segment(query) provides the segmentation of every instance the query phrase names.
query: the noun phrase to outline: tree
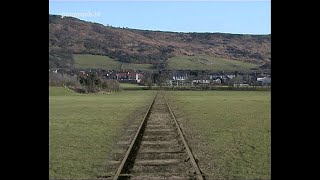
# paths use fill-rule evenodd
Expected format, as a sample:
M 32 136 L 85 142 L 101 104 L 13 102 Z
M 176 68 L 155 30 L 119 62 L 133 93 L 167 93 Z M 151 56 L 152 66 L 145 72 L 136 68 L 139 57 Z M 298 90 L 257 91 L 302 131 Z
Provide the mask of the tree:
M 233 80 L 233 84 L 236 84 L 238 89 L 241 81 L 241 79 L 238 75 L 237 77 L 234 77 Z

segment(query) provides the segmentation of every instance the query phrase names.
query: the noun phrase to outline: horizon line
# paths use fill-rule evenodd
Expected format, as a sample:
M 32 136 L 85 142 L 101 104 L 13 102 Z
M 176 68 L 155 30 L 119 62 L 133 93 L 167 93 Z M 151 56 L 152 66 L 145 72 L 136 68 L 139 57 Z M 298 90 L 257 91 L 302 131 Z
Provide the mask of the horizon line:
M 215 34 L 213 33 L 220 34 L 225 34 L 242 35 L 271 35 L 271 31 L 270 33 L 263 34 L 247 33 L 241 33 L 223 32 L 201 31 L 191 31 L 193 32 L 187 31 L 182 31 L 166 30 L 148 29 L 143 29 L 128 27 L 123 26 L 123 27 L 118 26 L 114 26 L 110 24 L 105 24 L 98 22 L 81 19 L 82 18 L 71 16 L 66 16 L 58 14 L 50 14 L 49 12 L 49 15 L 56 16 L 61 16 L 61 18 L 73 18 L 86 22 L 90 23 L 94 23 L 102 25 L 106 27 L 110 27 L 124 29 L 138 30 L 145 31 L 165 32 L 182 33 L 210 33 Z

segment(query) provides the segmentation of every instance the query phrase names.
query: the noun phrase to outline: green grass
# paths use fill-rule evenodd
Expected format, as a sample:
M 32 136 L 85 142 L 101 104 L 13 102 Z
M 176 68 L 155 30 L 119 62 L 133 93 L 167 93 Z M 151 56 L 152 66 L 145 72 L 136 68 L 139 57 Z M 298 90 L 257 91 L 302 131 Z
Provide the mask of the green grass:
M 226 71 L 245 70 L 249 70 L 253 68 L 258 68 L 260 65 L 249 63 L 243 62 L 235 60 L 231 60 L 206 56 L 183 56 L 173 57 L 168 60 L 168 69 L 175 70 L 183 69 L 188 70 L 188 69 L 197 70 L 208 70 L 219 71 L 223 70 Z M 123 69 L 134 69 L 147 71 L 154 70 L 152 64 L 142 64 L 126 63 L 122 63 L 114 59 L 110 58 L 106 56 L 97 55 L 81 54 L 74 54 L 74 67 L 83 69 L 87 68 L 104 69 L 110 69 L 117 70 L 121 69 L 121 64 Z
M 77 94 L 60 87 L 50 87 L 49 92 L 49 177 L 58 179 L 95 178 L 104 173 L 103 169 L 114 138 L 120 132 L 123 125 L 128 120 L 128 116 L 140 107 L 143 107 L 150 102 L 151 98 L 155 93 L 154 91 L 138 91 L 122 92 L 105 95 L 89 94 Z
M 122 69 L 135 69 L 149 71 L 149 70 L 153 70 L 153 65 L 151 64 L 139 64 L 127 63 L 123 63 L 123 65 Z
M 120 87 L 122 88 L 135 87 L 139 87 L 139 85 L 137 84 L 123 83 L 119 83 Z
M 175 70 L 183 69 L 186 70 L 199 70 L 226 71 L 245 70 L 249 70 L 252 68 L 257 68 L 260 66 L 256 64 L 243 62 L 235 60 L 230 60 L 221 58 L 217 58 L 208 56 L 202 56 L 198 55 L 200 56 L 181 56 L 169 58 L 168 63 L 168 69 Z
M 212 157 L 212 161 L 216 168 L 206 169 L 205 173 L 210 174 L 220 173 L 221 176 L 231 179 L 271 179 L 271 117 L 270 92 L 244 91 L 207 91 L 203 92 L 181 91 L 172 91 L 168 94 L 174 98 L 168 98 L 174 106 L 174 110 L 179 114 L 178 116 L 181 122 L 185 122 L 195 129 L 200 135 L 204 142 L 208 143 L 208 148 L 207 152 L 209 157 Z
M 62 87 L 50 87 L 49 90 L 49 96 L 74 96 L 81 95 Z
M 120 70 L 122 64 L 123 64 L 122 70 L 123 69 L 128 69 L 147 70 L 151 70 L 153 66 L 151 65 L 153 64 L 140 64 L 126 63 L 122 63 L 116 60 L 108 57 L 106 56 L 97 55 L 81 54 L 75 54 L 73 55 L 74 61 L 74 67 L 77 68 L 92 68 L 96 69 L 100 68 L 101 69 L 105 69 Z
M 169 58 L 168 63 L 168 69 L 173 70 L 185 69 L 186 70 L 190 69 L 195 70 L 205 70 L 222 71 L 249 70 L 253 68 L 257 68 L 260 66 L 252 63 L 241 62 L 241 61 L 218 58 L 208 56 L 204 56 L 198 55 L 200 56 L 181 56 Z M 110 69 L 117 70 L 121 69 L 121 64 L 123 69 L 134 69 L 147 71 L 154 70 L 152 64 L 142 64 L 126 63 L 122 63 L 114 59 L 110 58 L 106 56 L 97 55 L 81 54 L 74 54 L 74 67 L 83 69 L 87 68 L 104 69 Z
M 119 83 L 121 88 L 130 88 L 141 87 L 145 87 L 147 86 L 142 86 L 137 84 L 125 83 Z

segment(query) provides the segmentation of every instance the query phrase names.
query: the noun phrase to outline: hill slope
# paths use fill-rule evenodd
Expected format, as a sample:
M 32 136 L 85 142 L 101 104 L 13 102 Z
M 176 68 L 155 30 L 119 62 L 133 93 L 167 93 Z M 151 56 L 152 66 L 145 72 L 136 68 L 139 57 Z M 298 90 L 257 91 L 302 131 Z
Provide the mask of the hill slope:
M 214 57 L 238 60 L 256 63 L 262 65 L 266 63 L 270 65 L 271 59 L 271 35 L 246 35 L 215 33 L 188 33 L 166 32 L 116 28 L 95 23 L 87 22 L 71 17 L 63 17 L 56 15 L 49 15 L 49 58 L 50 66 L 63 67 L 69 67 L 73 62 L 72 56 L 69 56 L 70 53 L 79 54 L 91 54 L 107 56 L 118 60 L 122 62 L 135 63 L 165 63 L 168 58 L 176 56 L 183 56 L 204 55 Z

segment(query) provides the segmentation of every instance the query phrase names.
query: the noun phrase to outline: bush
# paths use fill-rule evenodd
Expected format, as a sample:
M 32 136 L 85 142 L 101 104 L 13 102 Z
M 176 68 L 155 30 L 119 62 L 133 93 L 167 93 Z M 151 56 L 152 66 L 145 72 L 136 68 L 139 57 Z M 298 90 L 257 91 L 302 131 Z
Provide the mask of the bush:
M 67 87 L 73 90 L 78 93 L 94 93 L 102 91 L 109 91 L 107 92 L 114 91 L 119 91 L 120 87 L 118 82 L 114 80 L 109 80 L 103 79 L 97 76 L 91 75 L 87 77 L 81 77 L 77 78 L 77 77 L 66 74 L 53 73 L 49 73 L 49 85 L 52 86 L 60 86 Z
M 80 84 L 76 77 L 66 74 L 54 73 L 49 73 L 49 85 L 52 86 L 80 86 Z
M 91 76 L 84 77 L 80 77 L 79 80 L 80 84 L 85 87 L 86 87 L 87 92 L 91 92 L 93 93 L 101 91 L 119 91 L 120 89 L 119 83 L 117 81 L 113 80 L 109 80 L 103 79 L 99 77 L 94 75 L 89 75 Z

